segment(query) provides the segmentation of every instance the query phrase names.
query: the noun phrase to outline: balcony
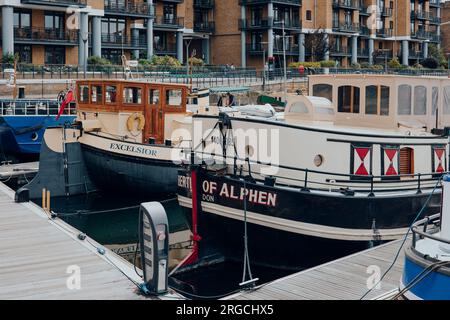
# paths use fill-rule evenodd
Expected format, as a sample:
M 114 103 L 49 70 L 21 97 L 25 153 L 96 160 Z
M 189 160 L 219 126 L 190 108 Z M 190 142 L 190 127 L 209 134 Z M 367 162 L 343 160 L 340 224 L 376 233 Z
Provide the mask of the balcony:
M 430 18 L 430 12 L 424 11 L 411 11 L 411 19 L 422 20 L 429 20 Z
M 393 9 L 392 8 L 384 7 L 383 7 L 381 11 L 381 16 L 386 17 L 391 17 L 393 13 Z
M 14 28 L 14 39 L 15 43 L 32 43 L 36 44 L 69 45 L 78 45 L 78 30 L 67 30 L 67 31 L 60 29 L 51 29 L 31 27 L 25 28 Z
M 154 17 L 155 11 L 155 5 L 150 5 L 146 3 L 135 3 L 129 2 L 127 3 L 118 4 L 116 3 L 105 3 L 104 9 L 106 14 L 112 14 L 121 16 L 136 17 Z
M 257 5 L 262 4 L 275 3 L 287 5 L 297 6 L 301 6 L 302 4 L 302 0 L 239 0 L 239 4 L 242 6 L 249 5 Z
M 351 56 L 351 52 L 350 48 L 346 47 L 342 47 L 338 48 L 334 47 L 335 48 L 330 48 L 330 54 L 334 56 Z
M 393 29 L 378 29 L 376 32 L 377 37 L 386 38 L 392 37 L 393 33 Z
M 214 33 L 215 29 L 215 23 L 213 22 L 194 22 L 194 32 L 209 33 Z
M 440 7 L 441 3 L 441 1 L 439 0 L 429 0 L 429 6 L 432 7 Z
M 159 44 L 154 44 L 154 50 L 156 55 L 176 55 L 177 52 L 175 44 L 167 44 L 163 45 Z
M 73 6 L 86 7 L 86 0 L 22 0 L 21 3 L 25 4 L 42 5 L 55 6 L 64 7 Z
M 104 33 L 101 37 L 102 39 L 102 47 L 107 48 L 111 48 L 136 49 L 140 48 L 145 49 L 147 44 L 145 36 L 139 37 L 135 37 L 127 35 L 113 34 Z
M 247 20 L 239 19 L 239 29 L 242 30 L 269 29 L 270 28 L 279 29 L 283 29 L 283 21 L 274 20 L 271 18 L 262 18 L 264 19 L 252 20 Z M 284 23 L 284 28 L 287 30 L 301 30 L 302 26 L 300 20 L 285 20 Z
M 442 36 L 435 34 L 430 34 L 429 40 L 432 42 L 436 43 L 440 43 L 442 40 Z
M 265 18 L 264 19 L 252 20 L 239 19 L 239 29 L 242 30 L 266 29 L 272 28 L 273 24 L 273 19 Z
M 184 23 L 184 19 L 180 17 L 172 17 L 160 16 L 156 16 L 154 20 L 154 27 L 157 28 L 163 28 L 178 29 L 183 27 Z
M 430 15 L 429 23 L 432 24 L 437 25 L 441 23 L 441 18 L 435 15 Z
M 371 30 L 367 27 L 364 26 L 360 28 L 359 32 L 361 36 L 366 36 L 364 37 L 370 36 L 371 32 Z
M 213 9 L 215 5 L 215 1 L 213 0 L 194 0 L 193 6 L 195 7 L 193 8 L 206 9 Z
M 426 40 L 430 38 L 430 33 L 427 31 L 421 30 L 419 30 L 415 32 L 411 32 L 411 37 L 413 38 L 422 40 Z
M 360 31 L 360 28 L 359 23 L 341 23 L 333 22 L 333 31 L 340 32 L 356 33 Z
M 421 51 L 409 50 L 409 59 L 419 59 L 423 58 L 423 52 Z
M 268 51 L 267 44 L 263 45 L 260 43 L 250 43 L 246 45 L 247 49 L 247 52 L 251 55 L 263 55 L 263 52 L 265 52 L 265 55 L 268 56 Z M 299 53 L 299 46 L 297 45 L 291 44 L 287 44 L 285 50 L 286 55 L 298 55 Z M 274 46 L 273 51 L 274 55 L 283 55 L 283 46 L 274 44 Z
M 364 4 L 360 4 L 359 7 L 359 15 L 369 16 L 372 14 L 367 10 L 369 10 L 368 6 Z
M 297 45 L 291 44 L 287 44 L 285 48 L 285 51 L 286 55 L 299 55 L 299 46 Z M 283 55 L 283 46 L 281 45 L 274 45 L 274 55 Z
M 360 6 L 359 1 L 355 0 L 333 0 L 333 8 L 341 9 L 358 10 L 359 10 Z
M 369 56 L 369 52 L 368 48 L 358 48 L 357 52 L 357 56 L 361 58 L 368 58 Z

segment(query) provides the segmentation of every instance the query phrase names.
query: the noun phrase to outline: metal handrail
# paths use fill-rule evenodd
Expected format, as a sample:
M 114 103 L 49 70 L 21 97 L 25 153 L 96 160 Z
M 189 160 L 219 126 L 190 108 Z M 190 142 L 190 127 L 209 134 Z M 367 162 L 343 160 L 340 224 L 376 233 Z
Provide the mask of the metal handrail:
M 428 238 L 442 243 L 449 244 L 450 244 L 450 239 L 443 238 L 441 237 L 437 237 L 427 232 L 429 224 L 433 221 L 433 223 L 435 226 L 439 224 L 441 215 L 440 213 L 433 215 L 425 218 L 414 223 L 411 229 L 413 235 L 413 239 L 412 243 L 414 249 L 417 241 L 417 235 L 418 235 L 423 238 Z M 421 228 L 422 230 L 418 229 Z M 434 221 L 437 220 L 439 221 Z
M 2 99 L 0 102 L 0 115 L 6 116 L 9 115 L 19 116 L 26 115 L 57 115 L 60 107 L 58 101 L 53 99 L 15 99 L 17 100 Z M 65 109 L 63 114 L 70 115 L 76 114 L 76 108 L 72 102 Z

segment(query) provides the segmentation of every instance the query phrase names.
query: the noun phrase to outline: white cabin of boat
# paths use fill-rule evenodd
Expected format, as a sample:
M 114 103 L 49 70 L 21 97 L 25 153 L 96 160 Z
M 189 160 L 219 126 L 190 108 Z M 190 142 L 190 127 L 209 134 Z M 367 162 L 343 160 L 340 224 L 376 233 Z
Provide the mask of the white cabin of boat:
M 431 77 L 427 76 L 417 77 L 410 76 L 388 75 L 347 74 L 343 75 L 315 75 L 309 77 L 309 95 L 316 97 L 322 97 L 331 101 L 334 107 L 335 114 L 334 125 L 366 127 L 407 131 L 415 130 L 428 132 L 435 128 L 443 128 L 450 124 L 450 79 L 443 77 Z

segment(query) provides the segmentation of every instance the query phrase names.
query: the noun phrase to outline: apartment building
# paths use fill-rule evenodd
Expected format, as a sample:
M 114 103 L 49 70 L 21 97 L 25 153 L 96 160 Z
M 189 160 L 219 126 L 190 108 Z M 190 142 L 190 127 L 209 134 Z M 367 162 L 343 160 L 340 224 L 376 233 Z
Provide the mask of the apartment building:
M 121 56 L 125 55 L 128 59 L 149 58 L 154 55 L 171 55 L 182 61 L 193 54 L 209 63 L 261 68 L 264 61 L 271 60 L 281 67 L 285 55 L 286 62 L 331 59 L 343 67 L 355 63 L 381 63 L 395 56 L 404 64 L 414 64 L 428 55 L 428 44 L 433 43 L 440 45 L 441 37 L 441 14 L 442 6 L 438 0 L 176 0 L 4 0 L 0 2 L 1 10 L 1 54 L 16 52 L 20 55 L 20 62 L 38 64 L 83 64 L 87 56 L 102 56 L 115 63 L 121 63 Z M 328 49 L 323 51 L 323 41 Z

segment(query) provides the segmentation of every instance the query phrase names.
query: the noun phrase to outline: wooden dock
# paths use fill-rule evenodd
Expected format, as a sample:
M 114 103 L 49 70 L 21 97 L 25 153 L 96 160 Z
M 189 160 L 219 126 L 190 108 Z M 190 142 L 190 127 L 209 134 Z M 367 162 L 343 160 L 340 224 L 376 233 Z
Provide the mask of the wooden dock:
M 396 240 L 322 265 L 279 279 L 261 286 L 255 290 L 236 294 L 225 298 L 236 300 L 320 300 L 359 300 L 368 290 L 368 283 L 377 283 L 377 281 L 370 282 L 369 277 L 373 276 L 373 268 L 379 268 L 381 276 L 392 263 L 403 240 Z M 378 299 L 387 299 L 397 292 L 401 277 L 404 261 L 404 251 L 402 250 L 393 267 L 381 282 L 379 288 L 374 288 L 363 300 Z
M 39 167 L 39 162 L 37 161 L 35 162 L 31 162 L 16 164 L 4 164 L 0 165 L 0 179 L 4 180 L 22 176 L 25 176 L 26 178 L 34 176 L 38 171 Z
M 59 219 L 49 219 L 48 215 L 38 206 L 33 203 L 14 203 L 14 192 L 2 183 L 0 183 L 0 299 L 148 299 L 140 294 L 135 283 L 142 283 L 141 279 L 136 273 L 132 265 L 120 257 L 88 237 L 83 240 L 78 239 L 79 231 Z M 179 295 L 169 294 L 158 298 L 163 299 L 180 299 Z M 78 269 L 80 276 L 79 289 L 73 279 Z

